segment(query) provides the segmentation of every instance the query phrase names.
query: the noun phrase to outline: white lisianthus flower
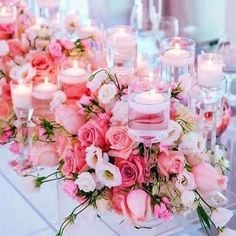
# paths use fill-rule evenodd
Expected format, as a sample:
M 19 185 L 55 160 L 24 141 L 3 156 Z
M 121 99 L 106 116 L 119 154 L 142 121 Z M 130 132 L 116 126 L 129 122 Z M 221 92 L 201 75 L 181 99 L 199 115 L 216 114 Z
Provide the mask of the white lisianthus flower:
M 111 111 L 112 111 L 112 115 L 111 119 L 110 119 L 112 123 L 114 123 L 118 122 L 122 124 L 123 125 L 127 124 L 128 122 L 128 102 L 124 101 L 117 101 Z
M 36 69 L 31 66 L 32 65 L 28 63 L 22 66 L 17 66 L 17 65 L 13 67 L 10 71 L 10 74 L 9 74 L 12 79 L 17 80 L 31 80 L 36 74 Z
M 221 232 L 219 232 L 218 236 L 235 236 L 236 235 L 236 231 L 226 227 L 222 229 L 224 230 Z
M 191 133 L 184 134 L 181 138 L 181 142 L 179 146 L 180 150 L 182 150 L 185 155 L 200 153 L 202 153 L 204 150 L 206 145 L 206 141 L 199 133 L 195 132 L 189 132 Z
M 96 187 L 96 183 L 94 179 L 90 173 L 88 172 L 85 172 L 81 173 L 78 177 L 78 178 L 75 182 L 79 187 L 79 189 L 85 192 L 89 192 L 94 191 Z
M 0 40 L 0 57 L 4 56 L 8 54 L 10 49 L 9 50 L 9 46 L 6 40 Z
M 177 180 L 175 184 L 175 187 L 181 192 L 185 190 L 189 190 L 187 191 L 194 190 L 196 187 L 196 185 L 193 174 L 192 173 L 185 170 L 183 172 L 177 175 Z
M 96 201 L 96 210 L 98 214 L 103 214 L 109 211 L 110 207 L 110 202 L 107 200 L 103 198 L 99 199 Z
M 96 146 L 92 145 L 86 148 L 86 157 L 85 159 L 89 167 L 95 169 L 97 165 L 103 162 L 102 151 L 99 147 L 94 147 Z
M 117 90 L 116 86 L 112 83 L 108 83 L 108 84 L 101 85 L 103 86 L 99 89 L 98 94 L 98 98 L 100 102 L 104 104 L 108 104 L 115 96 L 117 92 Z
M 50 103 L 50 110 L 53 111 L 57 108 L 56 107 L 60 105 L 61 104 L 65 103 L 67 99 L 66 95 L 63 91 L 59 90 L 57 91 L 53 94 L 53 98 L 51 102 Z
M 220 228 L 225 226 L 229 221 L 232 217 L 233 215 L 233 211 L 225 208 L 219 207 L 214 210 L 213 211 L 211 215 L 211 219 L 216 226 Z
M 160 142 L 165 145 L 170 145 L 174 144 L 174 142 L 178 140 L 180 136 L 182 131 L 182 127 L 180 126 L 178 122 L 171 120 L 169 120 L 169 123 L 167 131 L 167 138 L 166 138 Z
M 193 191 L 185 190 L 181 193 L 181 201 L 183 205 L 187 207 L 192 208 L 194 207 L 194 203 L 196 196 L 194 192 Z
M 110 163 L 102 163 L 98 165 L 97 164 L 96 170 L 96 174 L 97 180 L 106 186 L 110 188 L 112 187 L 119 186 L 122 182 L 122 177 L 119 168 L 114 165 L 113 165 Z
M 192 82 L 193 78 L 188 75 L 181 75 L 179 78 L 180 85 L 181 89 L 182 87 L 183 93 L 187 94 L 192 86 Z
M 106 80 L 107 76 L 106 72 L 105 71 L 101 71 L 97 73 L 92 80 L 87 82 L 87 89 L 88 87 L 91 91 L 95 91 L 98 90 L 104 81 Z

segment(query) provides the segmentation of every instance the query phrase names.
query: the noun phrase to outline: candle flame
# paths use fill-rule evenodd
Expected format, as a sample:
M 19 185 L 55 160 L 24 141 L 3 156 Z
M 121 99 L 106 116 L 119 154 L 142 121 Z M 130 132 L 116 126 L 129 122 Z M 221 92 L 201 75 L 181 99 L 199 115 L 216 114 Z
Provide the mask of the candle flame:
M 175 45 L 175 49 L 177 49 L 177 50 L 181 48 L 179 43 L 176 43 Z
M 6 7 L 7 6 L 3 6 L 0 13 L 3 14 L 5 14 L 7 12 Z
M 47 84 L 48 84 L 49 79 L 47 75 L 44 79 L 44 83 Z
M 149 81 L 153 81 L 154 77 L 153 72 L 149 72 L 148 77 Z

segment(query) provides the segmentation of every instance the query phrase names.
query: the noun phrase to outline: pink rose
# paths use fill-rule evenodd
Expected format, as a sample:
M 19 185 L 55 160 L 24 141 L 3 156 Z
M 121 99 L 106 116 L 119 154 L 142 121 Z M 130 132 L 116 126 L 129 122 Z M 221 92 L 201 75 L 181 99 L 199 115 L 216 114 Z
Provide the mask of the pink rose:
M 159 218 L 165 221 L 169 220 L 170 219 L 172 215 L 170 211 L 167 208 L 164 202 L 159 203 L 161 204 L 156 204 L 154 207 L 154 214 L 155 218 Z
M 57 106 L 55 112 L 54 117 L 55 115 L 55 121 L 64 127 L 69 133 L 73 134 L 77 134 L 79 129 L 85 122 L 85 118 L 79 114 L 77 106 L 70 104 L 72 105 L 66 105 L 60 104 L 62 105 Z
M 39 75 L 49 73 L 53 70 L 53 63 L 52 59 L 49 54 L 45 52 L 41 52 L 36 54 L 31 61 L 32 66 L 37 70 L 37 74 Z
M 49 51 L 52 57 L 55 58 L 61 58 L 63 54 L 62 53 L 62 48 L 60 44 L 56 42 L 52 42 L 49 46 Z
M 1 99 L 0 102 L 0 119 L 3 119 L 7 117 L 10 113 L 10 108 L 8 104 L 5 100 Z
M 9 42 L 8 40 L 10 54 L 12 57 L 19 56 L 24 56 L 25 52 L 21 45 L 19 41 L 15 40 L 10 40 Z
M 17 141 L 14 141 L 10 146 L 9 148 L 11 152 L 13 152 L 15 154 L 19 154 L 20 153 L 20 149 L 19 144 Z
M 52 143 L 38 142 L 34 144 L 30 151 L 30 159 L 37 167 L 38 165 L 41 166 L 52 167 L 57 165 L 58 163 L 59 158 L 56 152 L 56 148 L 55 144 Z
M 122 212 L 124 216 L 125 220 L 135 225 L 140 225 L 145 221 L 146 221 L 152 217 L 151 199 L 150 197 L 144 190 L 140 189 L 130 191 L 127 196 L 121 203 Z
M 68 151 L 72 149 L 72 147 L 70 139 L 66 136 L 65 135 L 63 136 L 58 136 L 56 140 L 56 150 L 60 158 L 64 158 L 66 155 Z
M 132 138 L 129 136 L 127 127 L 125 126 L 112 126 L 114 127 L 110 127 L 106 134 L 106 139 L 110 146 L 110 150 L 111 149 L 108 154 L 112 156 L 127 159 L 131 153 L 134 146 L 134 142 Z
M 61 170 L 64 175 L 67 176 L 71 176 L 72 173 L 78 173 L 87 169 L 87 165 L 85 159 L 85 150 L 80 147 L 79 145 L 75 145 L 74 149 L 72 150 L 68 150 L 64 158 L 63 157 L 64 163 Z
M 179 152 L 175 151 L 168 151 L 170 152 L 166 153 L 163 152 L 159 154 L 157 160 L 157 164 L 159 168 L 159 173 L 164 176 L 169 177 L 169 174 L 177 174 L 183 172 L 185 163 L 185 158 Z
M 69 40 L 61 40 L 57 41 L 59 42 L 64 50 L 70 50 L 74 48 L 75 47 L 74 43 Z
M 3 130 L 2 134 L 0 136 L 0 144 L 5 144 L 9 142 L 11 138 L 12 134 L 13 136 L 13 132 L 11 128 L 12 127 L 6 126 Z
M 112 207 L 116 213 L 120 214 L 122 213 L 121 204 L 122 201 L 125 200 L 127 193 L 126 189 L 123 189 L 119 187 L 114 187 L 112 190 L 111 199 L 110 199 L 112 206 Z
M 76 199 L 77 196 L 76 195 L 78 191 L 78 186 L 73 182 L 75 181 L 70 180 L 66 180 L 66 181 L 62 183 L 62 188 L 64 192 L 68 194 L 68 195 L 74 199 Z
M 103 148 L 106 146 L 105 135 L 105 134 L 107 130 L 107 126 L 105 125 L 101 126 L 101 124 L 97 122 L 97 120 L 90 119 L 89 121 L 82 126 L 79 130 L 78 135 L 78 139 L 83 147 L 87 147 L 93 144 L 94 145 L 97 147 Z
M 226 190 L 227 186 L 227 182 L 228 180 L 227 176 L 224 176 L 220 173 L 212 166 L 208 163 L 206 163 L 202 162 L 197 164 L 192 167 L 192 173 L 194 176 L 197 187 L 197 189 L 201 192 L 207 194 L 216 191 L 222 191 Z
M 14 32 L 15 28 L 13 24 L 0 24 L 0 38 L 1 40 L 10 39 L 13 37 Z
M 121 187 L 130 187 L 136 184 L 136 183 L 140 184 L 144 182 L 144 175 L 145 163 L 144 158 L 143 158 L 139 156 L 132 156 L 125 160 L 120 158 L 116 158 L 116 163 L 115 161 L 116 166 L 120 169 L 121 177 L 122 175 L 122 183 Z

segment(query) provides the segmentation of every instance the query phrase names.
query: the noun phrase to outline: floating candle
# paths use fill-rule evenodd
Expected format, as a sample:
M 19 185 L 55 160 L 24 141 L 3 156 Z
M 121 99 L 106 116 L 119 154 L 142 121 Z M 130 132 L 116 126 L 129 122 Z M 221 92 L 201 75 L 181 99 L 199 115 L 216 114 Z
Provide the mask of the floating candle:
M 13 12 L 13 9 L 10 10 L 12 11 L 8 11 L 6 7 L 7 6 L 3 6 L 0 10 L 0 24 L 10 24 L 15 22 L 15 16 Z

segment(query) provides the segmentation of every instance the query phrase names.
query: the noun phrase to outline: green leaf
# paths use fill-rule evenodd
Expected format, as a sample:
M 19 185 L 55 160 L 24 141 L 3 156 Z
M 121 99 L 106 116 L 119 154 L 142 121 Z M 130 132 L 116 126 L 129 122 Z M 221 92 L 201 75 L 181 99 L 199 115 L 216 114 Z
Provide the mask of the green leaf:
M 211 229 L 211 226 L 208 214 L 206 212 L 200 203 L 197 208 L 197 212 L 200 220 L 202 220 L 206 226 L 210 229 Z

